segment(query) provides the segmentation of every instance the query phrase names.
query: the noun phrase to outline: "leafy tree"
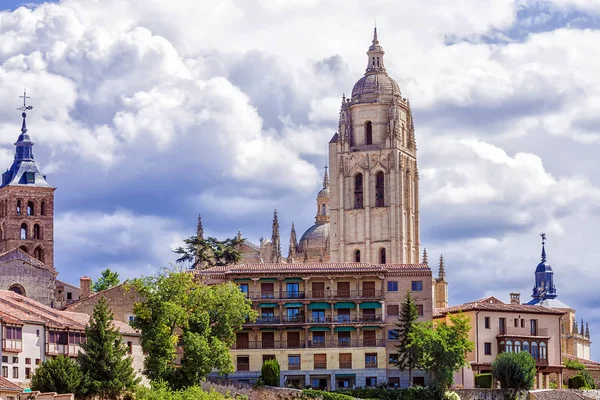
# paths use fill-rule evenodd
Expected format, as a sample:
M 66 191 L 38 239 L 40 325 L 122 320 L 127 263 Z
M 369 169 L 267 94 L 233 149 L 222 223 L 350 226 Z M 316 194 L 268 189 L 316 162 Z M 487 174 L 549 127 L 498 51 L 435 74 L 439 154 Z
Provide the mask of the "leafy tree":
M 280 366 L 277 359 L 270 359 L 263 362 L 261 369 L 260 381 L 266 385 L 271 386 L 279 386 L 280 380 Z
M 95 292 L 99 292 L 110 288 L 118 285 L 120 282 L 119 274 L 110 270 L 109 267 L 102 272 L 100 277 L 93 285 L 92 290 Z
M 79 395 L 82 391 L 82 385 L 83 375 L 79 366 L 74 360 L 63 355 L 60 355 L 53 359 L 48 359 L 41 364 L 35 371 L 31 379 L 31 389 L 35 391 L 46 392 L 55 392 L 59 394 L 67 394 L 71 393 Z
M 536 363 L 533 357 L 527 352 L 521 352 L 517 353 L 509 352 L 505 352 L 498 355 L 492 364 L 492 374 L 495 379 L 499 381 L 502 388 L 506 389 L 527 390 L 533 387 L 536 373 Z
M 118 330 L 113 324 L 113 315 L 105 298 L 103 296 L 95 306 L 92 316 L 86 328 L 86 334 L 87 342 L 81 345 L 83 352 L 78 353 L 78 361 L 84 376 L 84 383 L 86 392 L 104 399 L 117 399 L 125 390 L 134 388 L 139 382 L 132 366 L 132 358 L 128 354 L 127 346 L 122 342 L 122 338 Z
M 404 299 L 399 317 L 397 325 L 398 329 L 398 337 L 399 343 L 397 347 L 397 360 L 395 364 L 401 371 L 408 370 L 409 378 L 409 386 L 412 386 L 412 372 L 418 360 L 418 348 L 410 346 L 411 341 L 411 337 L 410 333 L 414 331 L 414 324 L 418 318 L 418 312 L 411 293 L 409 290 Z
M 408 347 L 414 349 L 418 355 L 416 367 L 426 371 L 433 375 L 433 386 L 442 393 L 452 384 L 454 373 L 464 366 L 468 365 L 466 358 L 467 353 L 474 349 L 474 344 L 468 338 L 470 327 L 470 318 L 460 313 L 456 315 L 449 315 L 450 324 L 442 323 L 435 327 L 432 322 L 415 323 L 413 332 L 409 332 L 410 342 Z
M 241 254 L 238 248 L 244 240 L 239 237 L 230 238 L 220 241 L 212 236 L 205 239 L 196 235 L 188 238 L 184 239 L 184 246 L 173 250 L 179 257 L 176 262 L 190 265 L 190 269 L 203 269 L 215 266 L 221 266 L 238 263 L 241 259 Z
M 188 272 L 175 270 L 166 270 L 154 276 L 135 279 L 132 284 L 143 300 L 134 304 L 134 313 L 136 317 L 131 325 L 141 331 L 141 345 L 146 354 L 144 362 L 145 374 L 153 381 L 165 381 L 174 389 L 189 387 L 198 384 L 213 368 L 227 374 L 234 370 L 228 348 L 235 342 L 236 334 L 247 318 L 254 319 L 256 314 L 251 307 L 251 303 L 234 283 L 229 283 L 209 286 L 195 279 L 194 275 Z

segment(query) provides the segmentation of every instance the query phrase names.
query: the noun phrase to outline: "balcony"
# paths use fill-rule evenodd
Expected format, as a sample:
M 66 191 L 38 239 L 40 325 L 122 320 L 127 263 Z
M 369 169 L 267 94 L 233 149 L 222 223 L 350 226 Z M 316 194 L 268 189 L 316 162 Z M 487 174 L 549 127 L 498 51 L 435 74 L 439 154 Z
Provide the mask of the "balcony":
M 304 339 L 300 340 L 282 341 L 277 340 L 263 341 L 238 341 L 231 346 L 232 350 L 274 349 L 301 349 L 306 348 L 306 343 Z M 384 347 L 383 339 L 336 339 L 318 340 L 308 340 L 308 348 L 334 348 L 357 347 Z M 64 353 L 56 353 L 60 355 Z
M 505 336 L 528 337 L 546 337 L 549 335 L 548 328 L 538 328 L 532 331 L 532 329 L 528 327 L 527 328 L 523 327 L 524 328 L 518 327 L 512 327 L 499 327 L 498 336 Z
M 61 355 L 59 354 L 70 356 L 77 356 L 80 350 L 80 345 L 67 344 L 47 343 L 46 346 L 46 355 Z
M 281 317 L 277 316 L 258 316 L 255 322 L 255 324 L 280 324 L 281 322 Z
M 237 371 L 249 371 L 249 363 L 237 363 Z
M 333 317 L 328 315 L 316 317 L 312 317 L 310 316 L 306 318 L 299 314 L 294 316 L 258 316 L 254 323 L 246 322 L 245 325 L 261 325 L 284 324 L 302 324 L 306 323 L 311 324 L 358 324 L 365 323 L 370 324 L 383 322 L 383 317 L 379 314 L 372 315 L 368 314 L 356 315 L 338 315 Z
M 327 362 L 314 362 L 314 369 L 327 369 Z
M 300 362 L 289 362 L 288 365 L 288 370 L 299 370 L 301 369 L 301 365 Z
M 22 350 L 22 340 L 14 339 L 3 339 L 2 344 L 2 350 L 8 352 L 21 352 Z
M 352 361 L 340 361 L 339 364 L 339 368 L 342 369 L 352 369 Z
M 365 368 L 378 368 L 377 361 L 365 361 Z
M 281 298 L 284 299 L 304 299 L 305 297 L 305 292 L 303 291 L 282 291 L 281 294 Z
M 379 289 L 373 290 L 359 290 L 353 289 L 351 290 L 333 290 L 311 291 L 263 291 L 246 293 L 246 297 L 254 300 L 277 299 L 361 299 L 384 299 L 384 291 Z

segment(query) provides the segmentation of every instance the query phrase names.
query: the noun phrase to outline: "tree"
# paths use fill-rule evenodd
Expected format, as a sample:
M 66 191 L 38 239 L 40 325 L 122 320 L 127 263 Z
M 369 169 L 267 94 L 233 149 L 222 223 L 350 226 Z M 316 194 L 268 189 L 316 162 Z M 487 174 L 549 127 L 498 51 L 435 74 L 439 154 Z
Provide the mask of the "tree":
M 31 389 L 35 391 L 46 392 L 55 392 L 59 394 L 67 394 L 72 393 L 78 395 L 82 393 L 82 385 L 83 375 L 79 366 L 74 360 L 63 355 L 60 355 L 53 359 L 48 359 L 41 364 L 35 371 L 31 379 Z
M 214 369 L 226 373 L 233 372 L 233 367 L 229 349 L 236 339 L 236 333 L 247 319 L 255 320 L 256 312 L 252 310 L 250 302 L 234 283 L 227 283 L 209 286 L 195 279 L 194 275 L 188 272 L 176 270 L 166 270 L 154 276 L 135 279 L 132 284 L 143 300 L 134 304 L 135 318 L 131 325 L 141 331 L 141 343 L 146 356 L 144 362 L 144 373 L 153 381 L 166 381 L 174 389 L 193 386 Z
M 517 353 L 509 352 L 505 352 L 498 355 L 492 364 L 492 374 L 497 381 L 499 381 L 502 388 L 506 389 L 527 390 L 533 388 L 536 372 L 536 363 L 533 357 L 527 352 L 521 352 Z
M 417 347 L 410 347 L 411 339 L 411 333 L 414 329 L 414 324 L 418 318 L 418 312 L 411 293 L 412 292 L 408 291 L 401 306 L 401 311 L 396 325 L 398 328 L 398 337 L 399 343 L 397 347 L 397 359 L 395 363 L 400 370 L 401 371 L 408 370 L 409 378 L 409 385 L 412 386 L 412 372 L 417 362 L 418 358 Z
M 184 239 L 184 247 L 179 247 L 173 251 L 180 256 L 176 261 L 178 263 L 188 264 L 191 269 L 201 269 L 238 263 L 241 259 L 241 254 L 239 250 L 239 245 L 244 241 L 241 237 L 230 238 L 220 241 L 212 236 L 205 239 L 196 235 Z
M 454 373 L 464 366 L 468 365 L 466 358 L 468 352 L 474 350 L 474 343 L 468 340 L 468 334 L 470 330 L 470 318 L 460 313 L 456 315 L 449 315 L 450 324 L 444 323 L 434 326 L 432 322 L 423 322 L 413 324 L 414 329 L 409 335 L 409 348 L 414 348 L 418 356 L 415 367 L 427 371 L 433 375 L 433 386 L 442 393 L 452 384 Z
M 94 292 L 98 292 L 106 290 L 119 284 L 120 282 L 119 274 L 110 270 L 109 267 L 102 272 L 100 277 L 93 285 L 92 289 Z
M 266 385 L 271 386 L 279 386 L 280 380 L 280 366 L 277 359 L 270 359 L 263 362 L 261 369 L 260 381 Z
M 87 341 L 81 344 L 82 351 L 78 356 L 78 361 L 84 376 L 84 383 L 86 392 L 92 395 L 96 395 L 103 399 L 117 399 L 125 390 L 134 388 L 139 382 L 132 365 L 132 358 L 128 353 L 128 348 L 123 342 L 120 333 L 113 323 L 113 315 L 105 298 L 103 296 L 94 307 L 93 314 L 85 330 Z

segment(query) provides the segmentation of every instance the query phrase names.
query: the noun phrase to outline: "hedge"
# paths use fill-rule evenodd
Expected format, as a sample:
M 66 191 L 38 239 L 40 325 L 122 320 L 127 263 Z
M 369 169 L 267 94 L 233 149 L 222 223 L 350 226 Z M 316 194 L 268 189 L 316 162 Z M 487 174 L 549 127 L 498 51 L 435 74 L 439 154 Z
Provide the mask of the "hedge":
M 490 373 L 482 373 L 484 374 L 479 374 L 475 375 L 475 387 L 482 388 L 492 388 L 492 374 Z

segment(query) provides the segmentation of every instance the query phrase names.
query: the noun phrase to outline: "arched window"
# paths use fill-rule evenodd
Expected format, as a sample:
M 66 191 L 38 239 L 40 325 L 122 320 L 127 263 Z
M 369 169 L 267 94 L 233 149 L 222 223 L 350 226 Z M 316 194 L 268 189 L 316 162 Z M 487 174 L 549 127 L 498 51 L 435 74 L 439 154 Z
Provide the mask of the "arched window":
M 375 197 L 375 206 L 378 207 L 384 207 L 385 205 L 384 196 L 385 198 L 385 190 L 384 175 L 382 171 L 381 171 L 376 174 Z
M 19 249 L 25 253 L 28 253 L 28 251 L 26 247 L 24 246 L 20 246 Z
M 539 358 L 542 360 L 546 360 L 547 358 L 547 350 L 546 343 L 542 342 L 541 344 L 540 342 L 539 353 Z
M 24 288 L 21 285 L 15 284 L 9 288 L 9 290 L 14 292 L 15 293 L 25 296 L 25 292 Z
M 46 215 L 46 206 L 45 201 L 43 201 L 41 202 L 40 215 Z
M 27 231 L 28 229 L 27 224 L 23 223 L 21 226 L 20 231 L 20 238 L 23 240 L 27 239 Z
M 363 208 L 363 175 L 360 173 L 355 176 L 355 182 L 354 193 L 355 195 L 354 208 L 358 209 L 359 208 Z
M 521 352 L 521 342 L 519 341 L 515 341 L 514 348 L 514 352 L 517 353 Z
M 360 250 L 356 250 L 355 253 L 355 262 L 359 262 L 361 261 Z
M 524 352 L 528 352 L 528 353 L 530 352 L 529 343 L 530 342 L 524 341 L 522 347 Z
M 509 353 L 513 352 L 513 342 L 511 341 L 507 341 L 506 344 L 506 352 L 510 352 Z
M 34 206 L 33 202 L 29 201 L 28 200 L 26 212 L 28 216 L 34 215 Z
M 381 248 L 380 251 L 380 264 L 386 264 L 386 250 L 385 248 Z
M 371 121 L 367 121 L 365 124 L 365 142 L 367 145 L 371 145 L 373 140 L 372 139 L 372 123 Z
M 17 215 L 21 215 L 21 200 L 17 200 L 16 213 Z
M 505 352 L 505 342 L 503 341 L 501 341 L 499 347 L 499 351 L 500 353 Z
M 533 358 L 537 360 L 539 358 L 538 347 L 538 343 L 536 342 L 532 342 L 531 347 L 531 354 Z
M 321 207 L 321 215 L 325 216 L 326 214 L 326 206 L 324 203 Z
M 34 227 L 33 234 L 33 238 L 36 239 L 41 239 L 41 229 L 39 224 L 35 224 Z
M 38 260 L 43 262 L 43 251 L 40 247 L 36 247 L 36 248 L 34 251 L 34 258 L 36 258 Z

